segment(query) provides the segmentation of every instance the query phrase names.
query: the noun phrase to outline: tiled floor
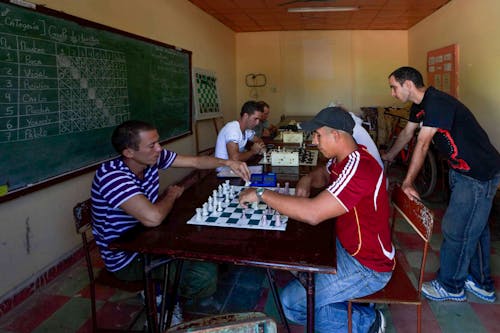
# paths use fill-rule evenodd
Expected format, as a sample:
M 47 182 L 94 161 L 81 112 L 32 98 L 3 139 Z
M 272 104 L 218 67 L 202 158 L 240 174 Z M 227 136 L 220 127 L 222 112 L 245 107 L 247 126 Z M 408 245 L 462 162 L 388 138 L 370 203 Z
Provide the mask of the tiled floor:
M 17 332 L 90 332 L 90 312 L 87 273 L 82 259 L 45 287 L 39 290 L 27 300 L 0 318 L 0 333 Z M 218 290 L 214 297 L 216 306 L 204 307 L 185 305 L 185 316 L 189 319 L 216 313 L 223 313 L 255 310 L 265 312 L 279 321 L 264 271 L 260 269 L 232 266 L 221 266 Z M 463 303 L 445 302 L 425 302 L 423 308 L 423 332 L 500 332 L 500 303 L 487 304 L 468 293 L 468 301 Z M 100 322 L 110 327 L 123 325 L 128 322 L 141 306 L 141 298 L 135 294 L 123 292 L 113 289 L 100 289 L 98 305 Z M 415 326 L 416 321 L 415 306 L 381 306 L 388 324 L 386 333 L 416 331 Z M 427 203 L 433 210 L 437 218 L 432 243 L 432 252 L 429 256 L 427 266 L 428 279 L 433 277 L 439 263 L 439 247 L 441 240 L 440 221 L 446 205 L 442 198 L 443 191 L 439 190 Z M 492 271 L 498 291 L 500 287 L 500 200 L 497 195 L 490 220 L 492 229 Z M 404 230 L 398 230 L 397 239 L 410 265 L 416 265 L 419 254 L 413 250 L 411 236 Z M 277 272 L 278 285 L 283 286 L 290 277 L 289 273 Z M 292 325 L 292 333 L 305 332 L 302 326 Z M 280 326 L 280 333 L 285 331 Z M 142 321 L 137 325 L 142 327 Z

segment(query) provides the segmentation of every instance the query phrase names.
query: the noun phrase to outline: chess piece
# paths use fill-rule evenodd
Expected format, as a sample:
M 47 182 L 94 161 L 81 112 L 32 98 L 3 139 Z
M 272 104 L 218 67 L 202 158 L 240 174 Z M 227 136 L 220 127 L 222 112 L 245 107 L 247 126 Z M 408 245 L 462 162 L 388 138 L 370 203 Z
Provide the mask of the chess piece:
M 288 195 L 289 193 L 289 182 L 285 182 L 284 194 Z
M 259 225 L 263 226 L 267 226 L 267 217 L 265 213 L 264 212 L 259 223 Z
M 219 199 L 218 201 L 217 197 L 214 197 L 213 204 L 213 211 L 217 211 L 218 205 Z
M 208 207 L 207 209 L 208 204 L 206 203 L 204 203 L 202 207 L 202 216 L 204 216 L 204 217 L 209 215 L 208 212 Z
M 202 208 L 196 208 L 196 221 L 200 222 L 202 219 Z
M 276 212 L 275 219 L 275 226 L 277 227 L 281 227 L 281 220 L 280 213 L 278 212 Z
M 222 212 L 223 208 L 222 210 L 222 203 L 220 200 L 217 204 L 217 212 Z

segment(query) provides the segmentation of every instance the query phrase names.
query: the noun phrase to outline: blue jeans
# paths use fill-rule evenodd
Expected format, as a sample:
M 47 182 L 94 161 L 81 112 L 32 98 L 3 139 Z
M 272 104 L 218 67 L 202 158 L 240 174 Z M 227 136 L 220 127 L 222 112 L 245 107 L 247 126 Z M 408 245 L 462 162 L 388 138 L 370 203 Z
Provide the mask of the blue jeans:
M 481 181 L 464 175 L 450 169 L 449 174 L 449 181 L 451 192 L 450 202 L 442 221 L 443 240 L 440 252 L 440 268 L 438 274 L 438 281 L 448 292 L 457 293 L 463 290 L 466 278 L 469 273 L 486 291 L 493 291 L 494 287 L 490 272 L 490 232 L 488 220 L 493 201 L 500 179 L 500 174 L 487 181 Z
M 346 252 L 337 239 L 337 274 L 315 274 L 315 332 L 347 332 L 347 300 L 357 297 L 361 297 L 376 292 L 385 286 L 392 276 L 392 272 L 386 272 L 382 273 L 374 271 L 364 266 Z M 305 325 L 307 317 L 307 307 L 306 290 L 295 278 L 281 292 L 281 300 L 286 317 L 293 322 Z M 366 333 L 375 320 L 375 310 L 370 306 L 353 304 L 353 332 Z

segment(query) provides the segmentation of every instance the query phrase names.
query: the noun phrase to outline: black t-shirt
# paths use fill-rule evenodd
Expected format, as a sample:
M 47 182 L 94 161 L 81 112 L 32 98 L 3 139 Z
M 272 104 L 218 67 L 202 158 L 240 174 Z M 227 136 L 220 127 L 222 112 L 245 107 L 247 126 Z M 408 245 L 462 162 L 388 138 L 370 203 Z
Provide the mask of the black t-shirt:
M 500 172 L 500 155 L 490 141 L 487 134 L 479 124 L 470 110 L 454 97 L 438 90 L 433 87 L 428 87 L 420 104 L 413 104 L 410 111 L 410 122 L 422 123 L 423 126 L 439 128 L 433 138 L 433 142 L 439 151 L 448 158 L 448 162 L 451 168 L 461 173 L 479 180 L 489 180 Z

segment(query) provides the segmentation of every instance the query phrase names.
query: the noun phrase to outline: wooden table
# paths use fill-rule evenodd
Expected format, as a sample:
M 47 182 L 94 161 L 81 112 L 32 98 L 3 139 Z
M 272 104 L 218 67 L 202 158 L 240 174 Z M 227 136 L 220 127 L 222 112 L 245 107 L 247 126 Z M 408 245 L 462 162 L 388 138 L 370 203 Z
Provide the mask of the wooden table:
M 334 221 L 326 221 L 317 226 L 312 226 L 289 219 L 286 231 L 257 230 L 190 225 L 186 223 L 195 213 L 195 208 L 200 207 L 223 180 L 218 178 L 211 172 L 188 189 L 177 200 L 172 211 L 163 223 L 158 227 L 145 229 L 129 234 L 110 244 L 110 248 L 143 253 L 147 262 L 155 255 L 172 257 L 177 259 L 198 260 L 268 268 L 268 278 L 272 269 L 306 272 L 308 277 L 306 285 L 308 312 L 307 331 L 312 333 L 314 329 L 314 273 L 336 273 L 336 262 Z M 154 294 L 150 277 L 146 277 L 147 291 Z M 232 184 L 241 185 L 241 180 L 232 179 Z M 155 321 L 156 315 L 151 313 L 148 317 Z

